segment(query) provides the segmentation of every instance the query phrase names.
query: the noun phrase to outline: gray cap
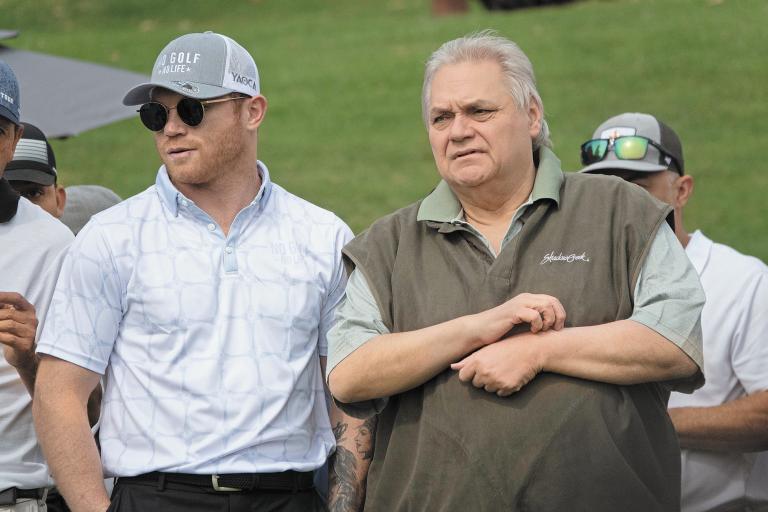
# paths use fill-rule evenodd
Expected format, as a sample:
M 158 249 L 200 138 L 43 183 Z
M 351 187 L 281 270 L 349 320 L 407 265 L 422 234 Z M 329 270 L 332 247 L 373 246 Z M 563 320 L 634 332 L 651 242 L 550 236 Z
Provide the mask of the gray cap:
M 46 137 L 40 129 L 29 123 L 22 123 L 24 130 L 22 136 L 17 145 L 12 159 L 6 166 L 4 176 L 8 181 L 27 181 L 46 186 L 54 185 L 57 179 L 56 162 L 54 153 Z
M 625 170 L 641 172 L 656 172 L 670 169 L 683 175 L 684 171 L 684 163 L 682 145 L 678 136 L 670 127 L 652 115 L 641 113 L 625 113 L 613 117 L 601 124 L 594 132 L 592 139 L 614 139 L 618 137 L 635 135 L 648 138 L 663 148 L 667 154 L 664 154 L 650 144 L 643 160 L 627 160 L 619 159 L 611 149 L 602 160 L 585 167 L 578 172 L 607 174 L 612 170 Z
M 260 88 L 258 70 L 252 57 L 243 47 L 229 37 L 211 32 L 187 34 L 171 41 L 159 54 L 153 68 L 150 82 L 138 85 L 130 90 L 123 99 L 124 105 L 139 105 L 150 101 L 151 91 L 156 87 L 161 87 L 188 97 L 199 99 L 209 99 L 236 92 L 251 96 L 259 94 Z
M 8 64 L 0 60 L 0 115 L 18 125 L 20 122 L 20 96 L 18 82 L 16 77 L 13 71 Z
M 102 186 L 94 185 L 81 185 L 77 186 L 71 186 L 66 188 L 67 198 L 64 210 L 60 220 L 63 223 L 76 235 L 89 220 L 93 215 L 121 202 L 121 199 L 116 193 L 109 189 Z

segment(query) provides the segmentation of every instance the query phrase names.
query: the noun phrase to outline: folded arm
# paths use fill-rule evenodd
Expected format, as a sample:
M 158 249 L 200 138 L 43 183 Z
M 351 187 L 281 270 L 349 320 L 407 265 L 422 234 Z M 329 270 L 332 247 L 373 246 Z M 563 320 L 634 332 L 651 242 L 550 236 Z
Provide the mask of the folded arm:
M 567 328 L 562 330 L 536 334 L 520 334 L 483 348 L 451 366 L 455 370 L 459 371 L 459 379 L 505 397 L 518 391 L 539 373 L 545 371 L 591 380 L 623 385 L 688 378 L 698 373 L 698 365 L 677 346 L 648 327 L 630 320 L 624 320 L 596 326 Z
M 496 342 L 515 325 L 521 323 L 531 323 L 531 332 L 543 332 L 562 328 L 565 321 L 565 312 L 559 301 L 553 297 L 545 295 L 522 294 L 496 307 L 480 313 L 461 317 L 415 331 L 383 334 L 372 338 L 354 351 L 332 369 L 328 380 L 331 393 L 342 402 L 356 402 L 393 395 L 421 385 L 449 367 L 451 363 L 477 349 Z

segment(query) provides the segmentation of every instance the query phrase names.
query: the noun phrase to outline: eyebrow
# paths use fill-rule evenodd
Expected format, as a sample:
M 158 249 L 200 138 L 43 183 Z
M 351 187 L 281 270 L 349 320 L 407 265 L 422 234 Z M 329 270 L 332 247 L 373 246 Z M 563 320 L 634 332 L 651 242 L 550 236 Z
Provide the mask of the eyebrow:
M 467 103 L 459 105 L 460 111 L 465 111 L 479 108 L 486 109 L 499 109 L 500 105 L 488 100 L 479 99 L 477 100 L 473 100 Z M 449 107 L 435 106 L 429 109 L 430 114 L 448 112 L 454 111 Z

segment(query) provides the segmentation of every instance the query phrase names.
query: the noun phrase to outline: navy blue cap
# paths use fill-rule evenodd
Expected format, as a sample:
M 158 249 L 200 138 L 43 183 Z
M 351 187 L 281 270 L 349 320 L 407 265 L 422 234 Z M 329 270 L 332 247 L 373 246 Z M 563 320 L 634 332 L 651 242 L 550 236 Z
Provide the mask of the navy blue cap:
M 4 62 L 0 59 L 0 115 L 18 125 L 20 122 L 20 98 L 18 82 L 12 69 Z

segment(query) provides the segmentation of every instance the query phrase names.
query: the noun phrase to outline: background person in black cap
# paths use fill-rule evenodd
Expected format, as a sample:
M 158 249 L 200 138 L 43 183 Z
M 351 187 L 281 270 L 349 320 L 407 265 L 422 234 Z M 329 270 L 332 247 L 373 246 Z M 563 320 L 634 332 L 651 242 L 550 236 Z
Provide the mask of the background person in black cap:
M 0 345 L 3 355 L 0 359 L 0 511 L 32 511 L 45 510 L 45 495 L 53 483 L 36 438 L 31 413 L 31 394 L 34 388 L 38 362 L 34 352 L 38 325 L 43 323 L 58 273 L 61 254 L 73 237 L 66 227 L 13 190 L 3 175 L 6 165 L 11 159 L 23 131 L 19 116 L 20 95 L 17 80 L 9 66 L 0 60 L 0 248 Z
M 63 214 L 67 198 L 65 188 L 58 184 L 55 155 L 43 132 L 33 124 L 23 123 L 23 134 L 16 147 L 13 159 L 7 165 L 5 171 L 5 177 L 17 192 L 55 217 L 60 218 Z
M 701 316 L 706 384 L 691 395 L 672 393 L 669 402 L 669 412 L 678 434 L 682 450 L 682 511 L 687 512 L 718 510 L 768 510 L 768 444 L 768 272 L 768 267 L 756 258 L 743 255 L 729 247 L 711 241 L 699 230 L 690 235 L 683 224 L 683 210 L 693 193 L 695 180 L 685 172 L 682 146 L 679 137 L 669 126 L 650 114 L 626 113 L 611 118 L 597 128 L 592 139 L 582 145 L 583 172 L 616 175 L 645 188 L 650 194 L 674 207 L 675 233 L 698 273 L 707 298 Z M 659 283 L 659 293 L 663 293 L 664 283 Z

